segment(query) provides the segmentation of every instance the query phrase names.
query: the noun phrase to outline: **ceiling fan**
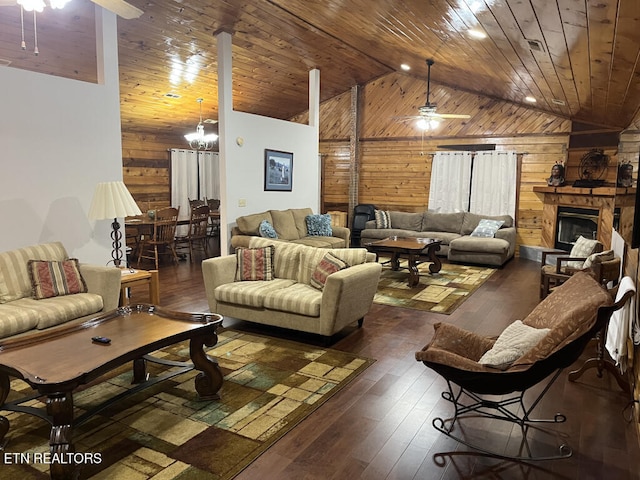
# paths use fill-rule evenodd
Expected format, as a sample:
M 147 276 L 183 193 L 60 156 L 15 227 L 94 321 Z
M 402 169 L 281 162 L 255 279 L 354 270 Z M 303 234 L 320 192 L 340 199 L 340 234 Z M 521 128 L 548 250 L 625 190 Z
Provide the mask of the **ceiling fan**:
M 427 59 L 426 62 L 428 67 L 427 88 L 426 103 L 418 108 L 418 115 L 406 117 L 399 117 L 402 119 L 409 120 L 414 119 L 418 120 L 418 127 L 424 130 L 436 126 L 440 119 L 469 119 L 471 115 L 463 114 L 437 113 L 437 104 L 430 102 L 430 88 L 431 66 L 435 63 L 433 59 Z
M 136 7 L 123 0 L 89 0 L 94 3 L 114 13 L 124 19 L 132 19 L 140 17 L 144 12 Z M 31 10 L 42 11 L 45 5 L 43 0 L 33 1 L 3 0 L 0 0 L 0 6 L 15 6 L 22 4 L 26 10 Z M 54 1 L 49 0 L 49 5 L 55 8 L 62 8 L 66 2 Z M 61 2 L 62 6 L 58 6 Z

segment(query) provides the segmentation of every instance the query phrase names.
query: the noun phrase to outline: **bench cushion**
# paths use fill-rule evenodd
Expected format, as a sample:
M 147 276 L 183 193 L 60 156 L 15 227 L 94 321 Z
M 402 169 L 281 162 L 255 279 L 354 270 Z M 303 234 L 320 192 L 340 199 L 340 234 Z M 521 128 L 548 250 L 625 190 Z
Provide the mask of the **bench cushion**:
M 258 308 L 264 308 L 265 297 L 272 292 L 291 286 L 295 283 L 293 280 L 285 279 L 275 279 L 268 281 L 243 281 L 224 284 L 219 286 L 214 291 L 215 301 L 229 303 Z
M 24 332 L 36 328 L 38 321 L 38 312 L 32 309 L 15 305 L 11 302 L 6 304 L 0 304 L 0 338 L 2 338 Z
M 25 307 L 30 310 L 36 311 L 37 315 L 37 329 L 42 329 L 61 324 L 74 319 L 100 312 L 103 308 L 103 298 L 99 295 L 91 293 L 81 293 L 38 300 L 31 298 L 22 298 L 11 303 L 12 306 Z
M 265 298 L 264 303 L 264 307 L 269 309 L 295 313 L 302 315 L 314 317 L 319 317 L 322 300 L 322 292 L 308 285 L 298 283 L 289 287 L 270 292 Z

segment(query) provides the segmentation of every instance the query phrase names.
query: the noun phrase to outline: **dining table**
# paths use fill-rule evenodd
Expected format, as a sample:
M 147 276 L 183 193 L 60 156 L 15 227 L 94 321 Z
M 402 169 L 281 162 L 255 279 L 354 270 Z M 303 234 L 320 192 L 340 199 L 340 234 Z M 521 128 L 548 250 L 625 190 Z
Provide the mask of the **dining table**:
M 153 231 L 154 219 L 147 214 L 143 214 L 137 216 L 125 217 L 125 229 L 126 239 L 131 239 L 135 244 L 134 250 L 138 249 L 143 235 L 151 235 Z M 218 209 L 214 211 L 210 211 L 209 215 L 210 221 L 216 221 L 220 219 L 220 213 Z M 178 219 L 177 224 L 178 226 L 185 225 L 189 225 L 190 221 L 189 217 L 184 219 Z

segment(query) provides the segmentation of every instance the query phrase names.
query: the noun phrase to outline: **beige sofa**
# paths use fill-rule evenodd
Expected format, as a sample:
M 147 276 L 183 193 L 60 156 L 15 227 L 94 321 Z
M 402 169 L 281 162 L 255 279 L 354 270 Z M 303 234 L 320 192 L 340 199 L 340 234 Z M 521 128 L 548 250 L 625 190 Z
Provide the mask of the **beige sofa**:
M 202 268 L 207 298 L 211 312 L 243 320 L 321 335 L 329 337 L 355 321 L 362 325 L 364 317 L 371 307 L 381 271 L 381 265 L 375 262 L 375 255 L 361 248 L 323 249 L 253 237 L 250 242 L 250 248 L 274 245 L 274 280 L 236 281 L 237 254 L 203 260 Z M 324 289 L 320 290 L 311 286 L 310 277 L 327 251 L 344 261 L 350 266 L 327 276 Z
M 419 237 L 436 238 L 442 241 L 441 248 L 437 255 L 446 256 L 451 262 L 470 263 L 495 266 L 500 266 L 514 256 L 516 245 L 516 229 L 513 225 L 513 219 L 510 215 L 494 216 L 485 216 L 466 212 L 452 213 L 445 213 L 421 212 L 415 213 L 390 211 L 391 228 L 376 228 L 376 220 L 366 222 L 365 227 L 360 233 L 362 245 L 392 236 L 405 237 Z M 498 220 L 504 221 L 502 227 L 495 233 L 495 237 L 491 238 L 469 236 L 477 226 L 481 219 Z
M 232 228 L 231 244 L 233 248 L 248 247 L 251 238 L 259 235 L 259 227 L 262 220 L 267 220 L 274 228 L 277 234 L 277 240 L 323 248 L 345 248 L 350 246 L 350 231 L 347 227 L 332 226 L 332 236 L 311 236 L 307 234 L 306 216 L 314 214 L 311 208 L 300 208 L 302 209 L 272 210 L 236 218 L 236 226 Z
M 29 260 L 63 261 L 69 259 L 66 250 L 60 242 L 54 242 L 27 247 L 0 253 L 0 339 L 18 335 L 26 335 L 30 332 L 46 329 L 75 320 L 82 321 L 93 317 L 100 313 L 116 309 L 119 301 L 121 273 L 118 268 L 80 264 L 80 272 L 86 284 L 88 292 L 41 299 L 35 299 L 32 295 L 32 285 L 27 266 Z

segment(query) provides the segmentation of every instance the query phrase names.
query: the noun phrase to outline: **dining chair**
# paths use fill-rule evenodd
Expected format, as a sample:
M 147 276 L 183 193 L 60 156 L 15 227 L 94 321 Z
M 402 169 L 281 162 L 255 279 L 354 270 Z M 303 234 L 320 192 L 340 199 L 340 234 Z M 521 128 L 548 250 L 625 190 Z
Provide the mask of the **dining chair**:
M 210 212 L 210 221 L 208 233 L 208 236 L 212 237 L 219 234 L 220 220 L 219 214 L 220 200 L 218 199 L 206 199 Z
M 138 265 L 144 257 L 146 259 L 154 260 L 156 271 L 159 267 L 159 255 L 164 254 L 171 255 L 174 262 L 178 263 L 178 257 L 175 248 L 175 235 L 179 211 L 179 208 L 167 207 L 156 211 L 151 235 L 143 239 L 138 256 Z
M 191 209 L 201 206 L 206 204 L 206 198 L 205 200 L 197 199 L 192 199 L 188 198 L 189 205 Z
M 208 250 L 208 240 L 207 231 L 209 223 L 209 205 L 202 205 L 191 209 L 187 234 L 182 236 L 176 236 L 175 241 L 176 249 L 186 246 L 189 250 L 190 260 L 192 263 L 194 258 L 194 248 L 199 248 L 205 253 L 205 257 L 209 257 Z
M 143 215 L 125 217 L 125 241 L 126 247 L 130 249 L 127 253 L 127 265 L 131 264 L 129 258 L 137 258 L 141 242 L 141 236 L 140 229 L 137 223 L 142 223 Z

